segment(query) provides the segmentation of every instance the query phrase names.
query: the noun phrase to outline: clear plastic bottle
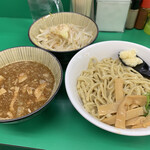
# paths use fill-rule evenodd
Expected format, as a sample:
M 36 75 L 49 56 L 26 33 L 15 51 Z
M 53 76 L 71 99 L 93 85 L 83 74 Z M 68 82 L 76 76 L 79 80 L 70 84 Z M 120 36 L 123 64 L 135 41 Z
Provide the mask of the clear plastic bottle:
M 28 4 L 30 9 L 30 11 L 33 21 L 34 21 L 38 19 L 41 17 L 51 13 L 63 12 L 64 11 L 63 6 L 61 0 L 28 0 Z

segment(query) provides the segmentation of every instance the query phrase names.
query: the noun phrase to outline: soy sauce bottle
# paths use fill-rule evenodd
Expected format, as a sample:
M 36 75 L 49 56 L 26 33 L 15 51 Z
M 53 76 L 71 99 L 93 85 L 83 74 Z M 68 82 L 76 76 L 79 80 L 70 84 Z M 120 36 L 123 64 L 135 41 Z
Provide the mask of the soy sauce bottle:
M 134 28 L 135 23 L 138 15 L 139 10 L 142 0 L 132 0 L 131 6 L 129 10 L 127 19 L 126 24 L 125 28 L 126 26 L 126 29 L 130 29 Z
M 148 13 L 150 9 L 150 0 L 143 0 L 139 11 L 135 25 L 135 28 L 138 29 L 143 29 L 146 23 L 148 17 Z

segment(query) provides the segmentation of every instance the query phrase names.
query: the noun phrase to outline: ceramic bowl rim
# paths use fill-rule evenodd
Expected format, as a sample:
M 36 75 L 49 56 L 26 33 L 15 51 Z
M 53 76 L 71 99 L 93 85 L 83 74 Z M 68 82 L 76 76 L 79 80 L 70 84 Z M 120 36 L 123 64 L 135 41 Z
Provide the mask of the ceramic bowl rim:
M 35 46 L 40 48 L 49 52 L 56 53 L 69 53 L 79 51 L 84 48 L 88 46 L 94 42 L 98 36 L 99 31 L 98 26 L 95 21 L 94 21 L 89 17 L 85 15 L 79 13 L 73 12 L 61 12 L 57 13 L 53 13 L 52 15 L 59 14 L 75 14 L 86 17 L 87 18 L 93 22 L 96 27 L 97 30 L 95 38 L 89 43 L 81 48 L 75 49 L 76 50 L 61 51 L 50 50 L 39 46 L 38 44 L 34 43 L 31 37 L 30 36 L 30 31 L 33 25 L 40 20 L 40 19 L 45 18 L 49 16 L 52 14 L 50 14 L 46 15 L 42 17 L 41 17 L 31 24 L 28 31 L 28 37 L 32 44 L 35 45 Z
M 47 53 L 47 55 L 51 55 L 52 57 L 56 59 L 56 61 L 58 64 L 60 68 L 60 74 L 61 72 L 60 77 L 60 81 L 56 90 L 53 94 L 46 102 L 46 103 L 36 110 L 28 114 L 21 117 L 15 118 L 14 119 L 0 120 L 0 123 L 8 124 L 9 123 L 13 123 L 27 119 L 29 117 L 33 116 L 44 109 L 54 98 L 58 92 L 61 86 L 63 78 L 63 70 L 61 64 L 54 54 L 50 53 L 49 53 L 46 51 L 43 52 Z M 44 51 L 42 50 L 41 48 L 29 46 L 16 46 L 16 47 L 8 48 L 1 51 L 0 52 L 0 56 L 4 51 L 8 51 L 12 49 L 16 49 L 17 48 L 17 49 L 22 48 L 34 48 L 40 50 Z
M 136 43 L 125 41 L 113 40 L 109 40 L 111 41 L 105 41 L 96 43 L 85 48 L 74 55 L 70 61 L 67 67 L 65 77 L 65 85 L 67 94 L 69 99 L 73 106 L 82 117 L 83 117 L 91 123 L 99 128 L 110 132 L 113 133 L 126 136 L 145 136 L 150 135 L 150 130 L 149 132 L 143 131 L 145 129 L 143 128 L 138 129 L 140 130 L 140 131 L 132 129 L 132 131 L 131 133 L 131 129 L 122 129 L 116 128 L 99 121 L 99 120 L 91 116 L 87 111 L 80 107 L 76 99 L 74 98 L 73 98 L 69 84 L 70 84 L 68 80 L 69 76 L 70 68 L 74 66 L 72 66 L 73 61 L 76 62 L 75 60 L 78 59 L 78 56 L 86 51 L 90 52 L 89 48 L 94 46 L 108 43 L 109 45 L 112 42 L 116 42 L 131 44 L 136 45 L 142 48 L 149 50 L 149 54 L 150 52 L 150 48 L 147 47 Z

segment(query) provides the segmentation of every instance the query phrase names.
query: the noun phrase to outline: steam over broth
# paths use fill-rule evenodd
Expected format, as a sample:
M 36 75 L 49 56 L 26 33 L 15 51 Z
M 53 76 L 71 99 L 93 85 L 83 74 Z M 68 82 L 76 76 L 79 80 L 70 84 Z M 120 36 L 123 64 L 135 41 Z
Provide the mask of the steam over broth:
M 39 63 L 31 61 L 21 61 L 19 62 L 13 63 L 8 65 L 1 68 L 0 69 L 0 120 L 11 119 L 20 117 L 28 114 L 36 110 L 42 106 L 48 99 L 50 96 L 52 92 L 55 80 L 53 75 L 49 68 Z

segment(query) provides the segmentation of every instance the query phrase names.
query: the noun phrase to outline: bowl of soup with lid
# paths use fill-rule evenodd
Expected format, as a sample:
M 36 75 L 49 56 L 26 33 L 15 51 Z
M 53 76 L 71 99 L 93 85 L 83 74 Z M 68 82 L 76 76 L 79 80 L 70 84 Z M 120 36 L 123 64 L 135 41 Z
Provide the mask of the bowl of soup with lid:
M 57 93 L 59 89 L 62 82 L 62 68 L 59 62 L 56 57 L 51 54 L 38 48 L 30 47 L 14 47 L 16 48 L 11 48 L 0 52 L 0 123 L 12 123 L 27 119 L 38 114 L 47 107 L 50 102 L 54 97 Z

